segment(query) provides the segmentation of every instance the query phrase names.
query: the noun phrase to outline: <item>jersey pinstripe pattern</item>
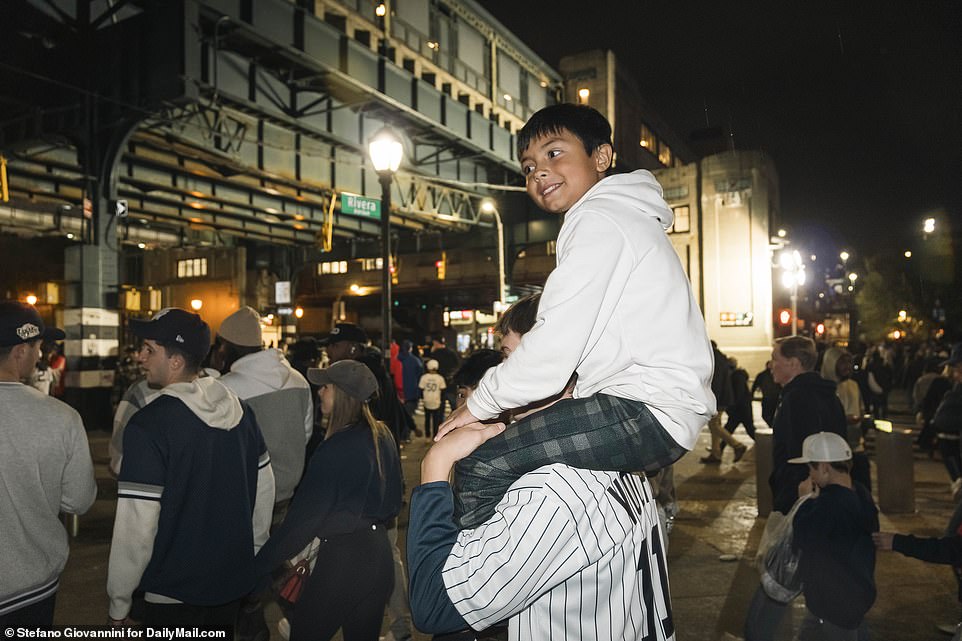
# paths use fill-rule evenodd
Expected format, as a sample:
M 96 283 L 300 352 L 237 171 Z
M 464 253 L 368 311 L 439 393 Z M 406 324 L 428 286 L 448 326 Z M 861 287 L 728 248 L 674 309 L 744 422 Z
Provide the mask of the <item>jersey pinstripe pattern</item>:
M 444 566 L 443 578 L 448 594 L 458 611 L 473 628 L 482 629 L 509 618 L 509 639 L 533 640 L 583 639 L 588 640 L 673 641 L 674 633 L 662 536 L 656 507 L 647 480 L 626 473 L 585 471 L 556 463 L 527 474 L 513 484 L 490 519 L 476 529 L 462 531 Z

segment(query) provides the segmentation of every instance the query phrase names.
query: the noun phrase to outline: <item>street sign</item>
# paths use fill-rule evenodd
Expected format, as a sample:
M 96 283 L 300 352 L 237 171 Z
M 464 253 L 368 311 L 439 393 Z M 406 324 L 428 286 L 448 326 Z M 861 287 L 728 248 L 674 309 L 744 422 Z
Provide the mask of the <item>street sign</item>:
M 291 281 L 277 281 L 275 284 L 275 303 L 278 305 L 287 305 L 291 303 Z
M 116 200 L 115 211 L 115 215 L 118 217 L 126 217 L 128 214 L 128 201 L 124 199 Z
M 375 219 L 380 219 L 381 213 L 381 205 L 380 200 L 359 195 L 341 192 L 341 213 Z

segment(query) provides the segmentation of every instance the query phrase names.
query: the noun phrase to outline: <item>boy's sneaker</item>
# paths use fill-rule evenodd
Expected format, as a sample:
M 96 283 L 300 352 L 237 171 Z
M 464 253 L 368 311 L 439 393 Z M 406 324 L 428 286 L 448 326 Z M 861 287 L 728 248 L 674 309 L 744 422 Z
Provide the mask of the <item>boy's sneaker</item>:
M 720 458 L 716 457 L 712 454 L 707 455 L 709 456 L 702 457 L 699 459 L 701 463 L 706 464 L 719 464 L 722 462 Z
M 740 444 L 739 446 L 734 447 L 734 462 L 737 462 L 741 460 L 747 451 L 748 447 L 744 444 Z

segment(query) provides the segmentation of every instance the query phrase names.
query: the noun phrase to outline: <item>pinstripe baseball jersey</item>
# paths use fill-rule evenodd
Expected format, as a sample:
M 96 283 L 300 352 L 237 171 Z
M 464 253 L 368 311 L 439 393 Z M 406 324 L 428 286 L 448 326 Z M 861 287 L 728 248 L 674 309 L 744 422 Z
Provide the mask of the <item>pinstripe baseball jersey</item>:
M 589 640 L 672 641 L 674 635 L 662 534 L 650 487 L 645 479 L 627 473 L 587 471 L 556 463 L 527 474 L 513 484 L 498 506 L 495 515 L 476 529 L 462 531 L 444 566 L 443 579 L 448 594 L 456 609 L 474 629 L 482 629 L 509 618 L 509 639 L 536 640 L 580 639 Z

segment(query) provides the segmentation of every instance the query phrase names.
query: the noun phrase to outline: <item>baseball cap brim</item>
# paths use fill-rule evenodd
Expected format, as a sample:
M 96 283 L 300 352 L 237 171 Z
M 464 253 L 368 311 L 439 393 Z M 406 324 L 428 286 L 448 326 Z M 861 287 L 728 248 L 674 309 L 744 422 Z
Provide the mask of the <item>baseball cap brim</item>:
M 43 333 L 43 338 L 46 340 L 63 340 L 66 338 L 66 334 L 62 329 L 54 327 L 50 327 L 45 329 Z
M 307 371 L 307 378 L 309 382 L 317 386 L 333 384 L 333 381 L 327 368 L 309 368 Z
M 793 458 L 786 461 L 789 463 L 802 464 L 806 464 L 810 462 L 816 462 L 806 457 L 802 456 L 802 457 Z
M 144 339 L 157 339 L 160 335 L 159 325 L 152 320 L 147 320 L 131 319 L 129 322 L 129 328 L 137 337 Z

